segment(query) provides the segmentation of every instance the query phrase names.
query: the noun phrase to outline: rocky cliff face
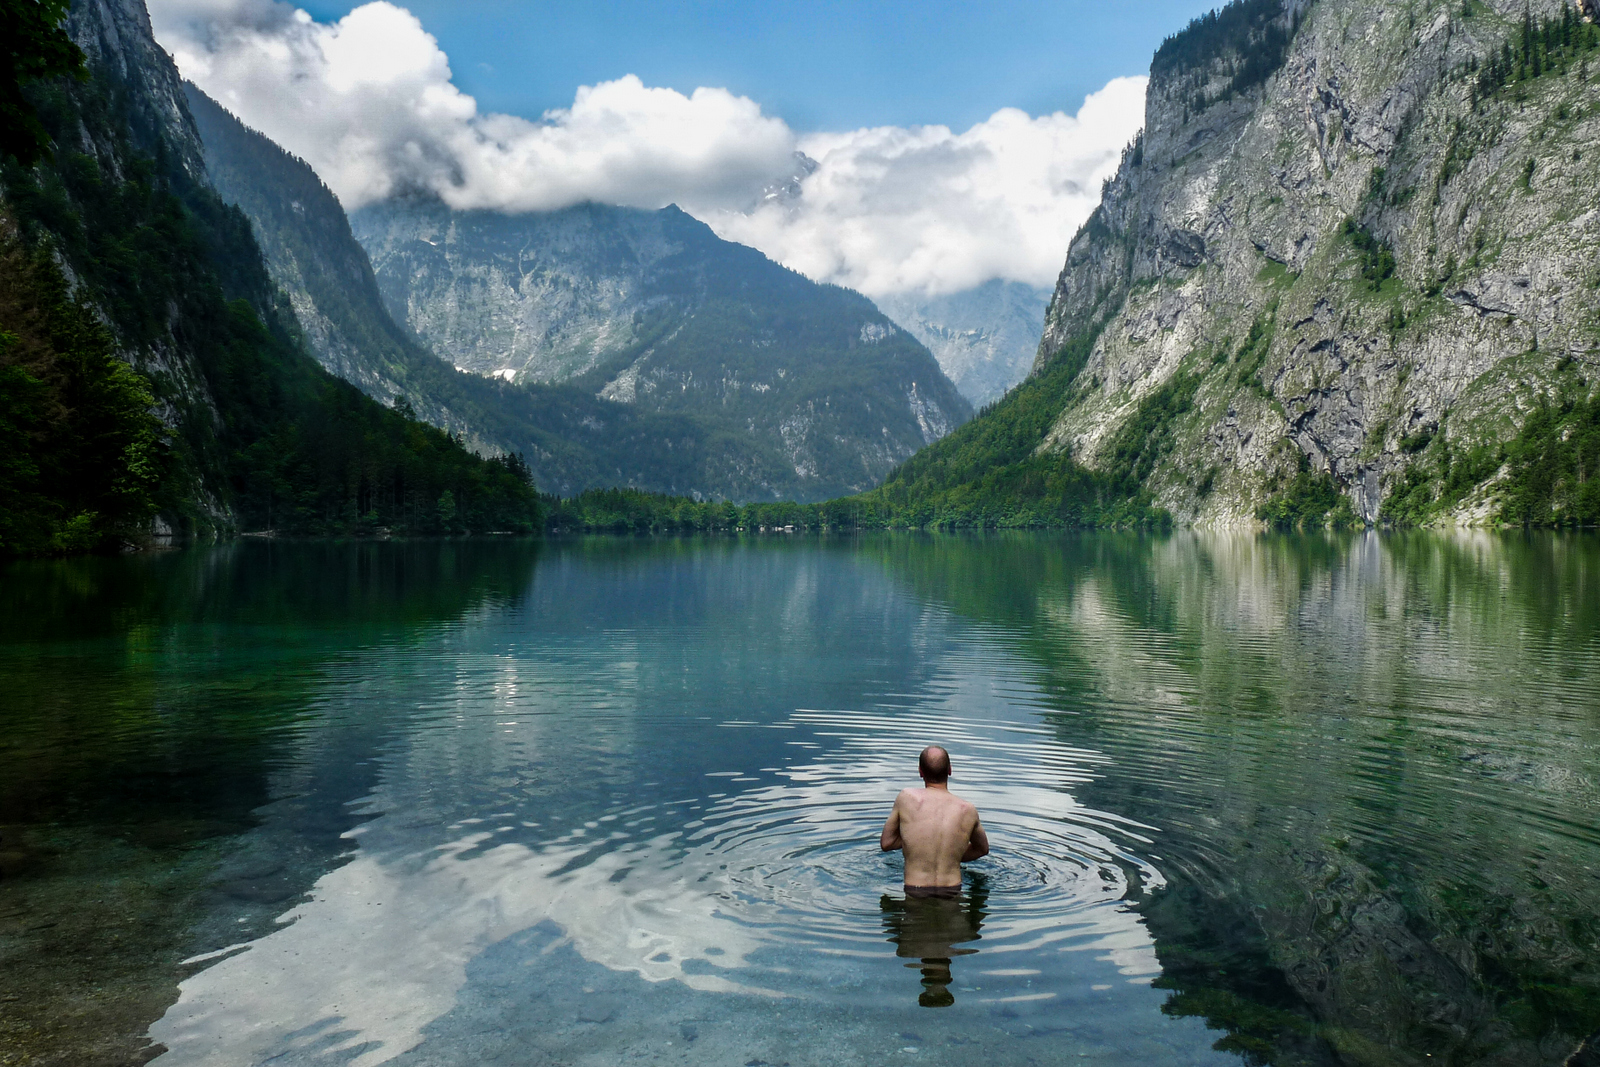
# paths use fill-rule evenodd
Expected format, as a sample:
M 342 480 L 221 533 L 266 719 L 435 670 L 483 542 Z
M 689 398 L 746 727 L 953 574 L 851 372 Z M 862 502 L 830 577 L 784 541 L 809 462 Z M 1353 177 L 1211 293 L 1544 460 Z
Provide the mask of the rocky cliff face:
M 121 84 L 120 98 L 135 142 L 141 145 L 159 136 L 165 148 L 189 178 L 202 182 L 206 171 L 198 133 L 186 107 L 180 78 L 171 59 L 154 40 L 149 16 L 143 0 L 81 0 L 71 6 L 65 28 L 84 52 L 90 69 Z M 89 137 L 88 126 L 83 127 L 84 137 Z
M 1478 521 L 1493 517 L 1509 483 L 1495 448 L 1519 431 L 1534 411 L 1592 396 L 1600 339 L 1600 202 L 1593 177 L 1600 154 L 1599 53 L 1580 9 L 1562 0 L 1423 0 L 1395 5 L 1359 0 L 1246 0 L 1168 42 L 1153 65 L 1144 134 L 1128 152 L 1100 207 L 1072 244 L 1050 308 L 1036 367 L 1047 367 L 1071 340 L 1098 338 L 1043 446 L 1095 468 L 1116 431 L 1157 402 L 1170 416 L 1171 450 L 1146 484 L 1179 519 L 1215 524 L 1249 522 L 1293 484 L 1324 480 L 1370 522 L 1407 492 L 1435 520 Z M 1535 21 L 1533 47 L 1524 37 L 1525 13 Z
M 155 42 L 143 0 L 89 0 L 72 4 L 64 27 L 82 50 L 98 91 L 114 95 L 121 123 L 76 120 L 74 138 L 56 137 L 56 153 L 73 153 L 90 162 L 109 182 L 124 182 L 141 165 L 141 153 L 159 153 L 174 179 L 203 187 L 207 179 L 198 133 L 185 107 L 180 80 L 172 60 Z M 200 360 L 182 335 L 179 309 L 169 307 L 167 328 L 144 343 L 119 335 L 119 355 L 150 381 L 158 415 L 167 430 L 167 445 L 183 457 L 175 467 L 153 531 L 160 537 L 177 532 L 204 533 L 229 530 L 235 521 L 217 459 L 206 446 L 221 430 L 222 419 Z M 83 297 L 93 300 L 94 295 L 78 276 L 83 266 L 64 254 L 60 263 Z
M 812 282 L 748 248 L 727 242 L 675 207 L 655 212 L 587 205 L 560 212 L 511 216 L 490 212 L 452 212 L 435 201 L 392 201 L 353 214 L 354 233 L 368 251 L 390 312 L 460 370 L 517 383 L 570 383 L 603 400 L 651 413 L 713 420 L 760 446 L 778 449 L 795 475 L 795 494 L 809 500 L 875 486 L 899 462 L 969 418 L 972 410 L 923 346 L 857 293 Z
M 1026 377 L 1034 361 L 1045 312 L 1052 292 L 1022 283 L 995 279 L 969 290 L 929 299 L 913 293 L 878 298 L 877 305 L 928 348 L 963 396 L 978 407 L 991 402 Z

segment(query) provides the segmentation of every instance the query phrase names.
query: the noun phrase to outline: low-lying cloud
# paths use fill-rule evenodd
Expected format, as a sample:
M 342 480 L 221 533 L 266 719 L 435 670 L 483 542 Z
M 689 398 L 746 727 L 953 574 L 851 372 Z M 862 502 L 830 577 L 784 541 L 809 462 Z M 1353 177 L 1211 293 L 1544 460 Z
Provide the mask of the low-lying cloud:
M 1089 97 L 1076 116 L 1059 113 L 1034 118 L 1017 109 L 1004 109 L 959 135 L 943 126 L 877 128 L 802 137 L 800 149 L 820 164 L 804 181 L 798 199 L 773 198 L 751 213 L 721 216 L 710 220 L 723 236 L 755 246 L 807 276 L 845 284 L 873 296 L 914 291 L 938 294 L 966 289 L 997 277 L 1044 286 L 1053 282 L 1073 234 L 1100 200 L 1102 181 L 1115 173 L 1122 151 L 1142 123 L 1146 78 L 1121 78 Z
M 715 87 L 689 92 L 646 86 L 635 76 L 578 88 L 572 105 L 535 119 L 480 112 L 474 99 L 454 86 L 448 58 L 412 13 L 383 0 L 358 7 L 337 22 L 321 23 L 280 0 L 148 0 L 158 39 L 174 54 L 182 73 L 244 121 L 307 161 L 350 209 L 403 192 L 432 192 L 454 208 L 519 212 L 552 210 L 587 201 L 653 209 L 675 202 L 732 239 L 751 245 L 813 278 L 851 286 L 873 295 L 917 291 L 933 294 L 963 289 L 997 277 L 1046 286 L 1053 280 L 1073 233 L 1097 203 L 1101 185 L 1143 120 L 1144 78 L 1119 78 L 1086 100 L 1079 113 L 1038 116 L 1007 108 L 962 134 L 937 126 L 798 135 L 752 100 Z M 797 149 L 819 164 L 801 183 L 799 195 L 763 199 L 763 191 L 793 173 Z

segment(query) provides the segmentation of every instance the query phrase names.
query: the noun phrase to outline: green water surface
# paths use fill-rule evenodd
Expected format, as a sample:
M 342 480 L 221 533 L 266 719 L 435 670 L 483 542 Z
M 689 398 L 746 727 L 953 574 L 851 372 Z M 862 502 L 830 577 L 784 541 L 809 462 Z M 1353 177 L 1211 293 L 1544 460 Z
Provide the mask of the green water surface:
M 1350 534 L 1292 537 L 1183 533 L 455 542 L 331 545 L 247 544 L 136 557 L 16 564 L 0 569 L 0 1064 L 278 1065 L 676 1063 L 1563 1064 L 1600 1025 L 1600 540 L 1590 535 Z M 951 748 L 955 789 L 978 803 L 994 845 L 954 901 L 906 899 L 896 856 L 877 852 L 877 829 L 928 742 Z

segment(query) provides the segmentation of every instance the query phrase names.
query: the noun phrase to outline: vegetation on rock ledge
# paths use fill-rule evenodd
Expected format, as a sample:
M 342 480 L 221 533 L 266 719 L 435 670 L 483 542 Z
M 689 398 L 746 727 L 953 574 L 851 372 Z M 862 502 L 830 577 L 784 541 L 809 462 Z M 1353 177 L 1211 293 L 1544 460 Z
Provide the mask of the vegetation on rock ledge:
M 1442 433 L 1433 437 L 1385 500 L 1379 517 L 1393 525 L 1424 525 L 1455 509 L 1489 479 L 1500 502 L 1494 517 L 1507 525 L 1573 527 L 1600 527 L 1600 393 L 1585 395 L 1570 388 L 1564 396 L 1544 402 L 1529 416 L 1518 435 L 1499 446 L 1480 445 L 1470 449 L 1455 449 Z

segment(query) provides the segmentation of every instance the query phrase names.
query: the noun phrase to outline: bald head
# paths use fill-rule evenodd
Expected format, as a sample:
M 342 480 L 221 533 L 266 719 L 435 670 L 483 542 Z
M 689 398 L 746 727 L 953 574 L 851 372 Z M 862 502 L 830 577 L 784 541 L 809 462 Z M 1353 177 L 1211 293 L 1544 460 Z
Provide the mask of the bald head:
M 952 773 L 948 751 L 939 746 L 929 746 L 922 751 L 919 758 L 919 774 L 926 783 L 945 783 Z

